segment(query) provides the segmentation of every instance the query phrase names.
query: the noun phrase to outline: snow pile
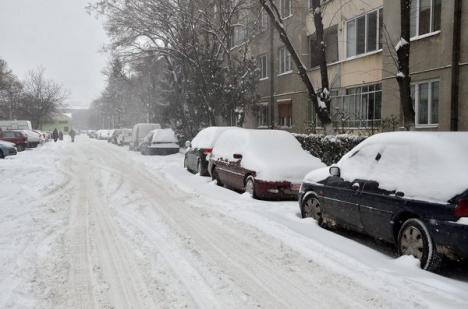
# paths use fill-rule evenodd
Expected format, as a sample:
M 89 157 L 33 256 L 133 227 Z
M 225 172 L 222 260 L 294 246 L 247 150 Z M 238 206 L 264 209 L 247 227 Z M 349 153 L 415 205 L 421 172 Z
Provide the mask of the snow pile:
M 278 181 L 285 180 L 293 182 L 300 183 L 305 174 L 311 170 L 325 166 L 320 160 L 303 150 L 300 144 L 293 135 L 285 131 L 275 130 L 256 130 L 240 129 L 238 130 L 229 130 L 223 133 L 219 138 L 213 150 L 213 158 L 218 159 L 226 159 L 230 161 L 235 161 L 233 154 L 242 154 L 241 166 L 246 169 L 255 171 L 258 179 L 270 181 Z
M 237 127 L 209 127 L 200 131 L 193 139 L 191 143 L 191 147 L 199 149 L 209 148 L 213 148 L 214 145 L 216 141 L 221 134 L 228 129 L 232 129 Z
M 375 135 L 367 139 L 344 156 L 337 164 L 341 169 L 341 177 L 349 182 L 358 179 L 363 179 L 377 181 L 380 188 L 390 191 L 400 191 L 404 193 L 406 198 L 411 198 L 444 203 L 468 189 L 468 162 L 467 158 L 468 148 L 468 133 L 437 133 L 415 132 L 396 132 Z M 306 181 L 316 181 L 316 176 L 308 174 Z
M 396 46 L 395 45 L 395 50 L 397 51 L 401 49 L 402 47 L 407 45 L 409 44 L 404 38 L 400 38 L 400 39 Z

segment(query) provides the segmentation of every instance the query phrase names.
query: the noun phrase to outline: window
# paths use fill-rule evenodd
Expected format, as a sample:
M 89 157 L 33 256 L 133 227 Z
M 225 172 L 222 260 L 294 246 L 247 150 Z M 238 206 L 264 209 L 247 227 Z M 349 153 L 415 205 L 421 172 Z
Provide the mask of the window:
M 381 120 L 382 93 L 381 84 L 374 84 L 346 89 L 345 95 L 341 96 L 331 97 L 331 110 L 333 120 L 338 127 L 347 127 L 358 128 L 362 127 L 367 128 L 378 126 Z
M 279 72 L 280 74 L 287 73 L 291 71 L 292 71 L 291 58 L 289 51 L 287 51 L 286 47 L 281 47 L 279 50 Z
M 292 0 L 280 0 L 280 10 L 281 16 L 283 19 L 291 16 L 292 14 L 292 9 L 291 4 Z
M 267 79 L 268 77 L 268 59 L 267 55 L 260 55 L 258 59 L 258 64 L 260 71 L 260 80 Z
M 338 27 L 339 26 L 335 25 L 324 30 L 324 38 L 326 57 L 327 63 L 332 63 L 338 61 Z M 312 68 L 320 65 L 320 49 L 321 47 L 320 42 L 317 41 L 315 33 L 310 36 L 309 45 L 310 43 L 310 61 L 311 59 L 310 67 Z
M 382 48 L 382 36 L 383 14 L 383 9 L 379 9 L 362 16 L 358 17 L 347 22 L 347 42 L 346 40 L 347 58 L 379 50 Z
M 268 28 L 268 20 L 269 16 L 268 15 L 262 7 L 262 9 L 260 13 L 259 28 L 259 32 L 263 32 L 267 30 Z
M 411 27 L 410 29 L 411 37 L 415 37 L 440 30 L 441 22 L 441 0 L 413 0 L 411 4 Z
M 292 101 L 290 100 L 286 100 L 288 101 L 284 101 L 278 102 L 278 104 L 279 126 L 284 127 L 292 127 Z
M 245 26 L 241 25 L 235 25 L 233 29 L 231 46 L 234 47 L 240 45 L 246 41 L 247 39 L 247 34 Z
M 257 127 L 267 127 L 269 124 L 268 119 L 269 121 L 269 106 L 267 102 L 262 102 L 264 103 L 259 103 L 257 106 Z
M 439 94 L 439 81 L 422 82 L 416 83 L 411 86 L 411 95 L 416 115 L 416 126 L 425 126 L 438 125 Z

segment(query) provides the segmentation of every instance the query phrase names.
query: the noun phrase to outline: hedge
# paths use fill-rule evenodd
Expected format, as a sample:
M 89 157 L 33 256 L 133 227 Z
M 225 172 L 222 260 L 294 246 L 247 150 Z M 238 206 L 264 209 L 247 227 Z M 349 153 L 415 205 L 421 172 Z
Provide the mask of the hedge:
M 341 157 L 365 139 L 367 137 L 346 134 L 338 135 L 325 135 L 313 134 L 309 135 L 301 134 L 293 134 L 301 144 L 302 147 L 316 157 L 320 158 L 325 164 L 330 165 L 339 161 Z

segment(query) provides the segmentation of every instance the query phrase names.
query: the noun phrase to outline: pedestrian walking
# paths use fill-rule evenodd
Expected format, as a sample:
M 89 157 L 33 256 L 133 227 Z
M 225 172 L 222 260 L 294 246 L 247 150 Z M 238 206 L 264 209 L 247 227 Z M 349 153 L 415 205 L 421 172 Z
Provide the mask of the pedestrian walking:
M 71 138 L 71 141 L 74 142 L 75 140 L 76 133 L 72 128 L 70 132 L 69 133 L 69 134 Z
M 57 142 L 57 140 L 59 136 L 57 128 L 56 127 L 53 131 L 52 136 L 54 140 L 54 142 Z
M 58 136 L 60 141 L 63 141 L 63 132 L 61 131 L 59 131 Z

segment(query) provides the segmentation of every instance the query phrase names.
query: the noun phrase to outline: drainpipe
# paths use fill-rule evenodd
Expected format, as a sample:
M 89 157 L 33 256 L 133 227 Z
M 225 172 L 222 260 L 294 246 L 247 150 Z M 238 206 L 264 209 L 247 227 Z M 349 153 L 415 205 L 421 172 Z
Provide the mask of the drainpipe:
M 275 74 L 274 67 L 275 62 L 274 51 L 274 30 L 273 20 L 269 22 L 270 34 L 269 33 L 270 46 L 270 61 L 269 65 L 270 69 L 270 128 L 274 130 L 275 124 L 275 111 L 274 104 L 275 106 L 274 91 L 274 72 Z
M 459 109 L 459 84 L 460 76 L 459 72 L 460 70 L 459 66 L 460 56 L 461 32 L 461 20 L 462 4 L 462 0 L 454 0 L 454 18 L 453 33 L 452 56 L 452 61 L 451 84 L 451 114 L 450 131 L 458 131 Z

